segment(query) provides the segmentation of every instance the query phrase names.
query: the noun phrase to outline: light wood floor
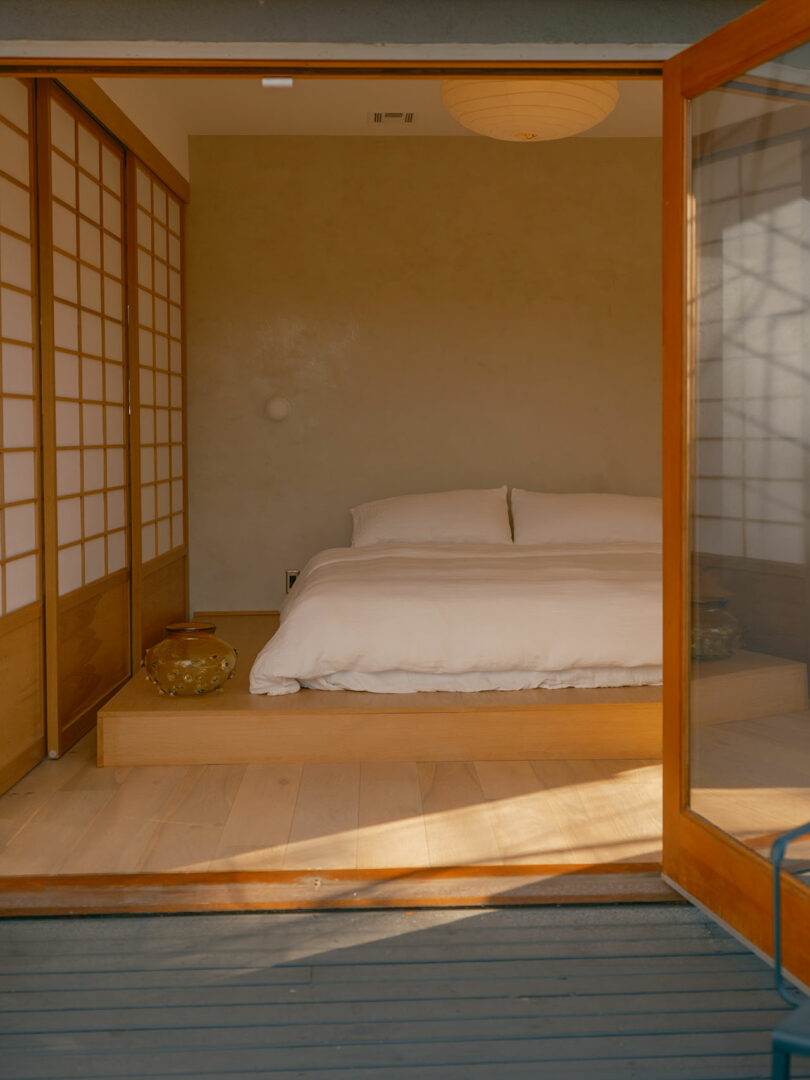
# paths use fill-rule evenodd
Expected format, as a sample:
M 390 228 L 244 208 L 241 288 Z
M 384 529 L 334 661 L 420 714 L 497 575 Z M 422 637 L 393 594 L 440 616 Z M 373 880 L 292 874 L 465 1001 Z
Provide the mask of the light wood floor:
M 0 875 L 240 870 L 376 869 L 465 865 L 537 865 L 654 862 L 660 859 L 660 765 L 646 760 L 420 763 L 261 764 L 96 768 L 93 733 L 59 761 L 45 761 L 0 799 Z M 774 835 L 810 819 L 810 711 L 709 726 L 695 735 L 692 805 L 696 811 L 746 843 L 766 852 Z M 810 858 L 810 842 L 791 848 L 793 858 Z
M 468 865 L 652 862 L 660 860 L 660 764 L 643 760 L 444 763 L 262 764 L 96 768 L 92 733 L 59 761 L 45 761 L 0 799 L 0 875 L 238 870 L 390 868 Z
M 810 821 L 810 710 L 731 722 L 700 729 L 693 735 L 692 808 L 744 843 L 767 853 L 775 835 Z M 810 859 L 810 840 L 795 842 L 788 851 L 795 858 Z

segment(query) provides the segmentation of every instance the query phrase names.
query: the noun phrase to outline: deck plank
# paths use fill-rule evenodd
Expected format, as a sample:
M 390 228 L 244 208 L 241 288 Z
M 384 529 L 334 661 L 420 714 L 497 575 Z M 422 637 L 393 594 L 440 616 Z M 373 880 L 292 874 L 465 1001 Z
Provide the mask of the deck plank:
M 544 1080 L 750 1080 L 768 1075 L 769 1032 L 785 1013 L 767 966 L 697 910 L 677 905 L 627 905 L 506 910 L 137 917 L 0 921 L 0 1073 L 5 1080 L 61 1080 L 258 1077 L 400 1080 L 501 1080 L 521 1077 Z M 796 1059 L 792 1076 L 808 1077 L 810 1063 Z

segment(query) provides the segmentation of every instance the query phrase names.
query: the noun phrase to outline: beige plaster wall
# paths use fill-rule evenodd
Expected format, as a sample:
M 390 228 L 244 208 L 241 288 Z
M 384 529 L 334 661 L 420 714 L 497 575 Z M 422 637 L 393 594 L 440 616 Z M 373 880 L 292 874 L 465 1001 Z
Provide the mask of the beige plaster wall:
M 141 78 L 99 77 L 94 80 L 99 86 L 140 129 L 163 155 L 188 179 L 189 175 L 188 133 L 185 125 L 174 109 L 166 105 L 160 84 L 154 79 Z
M 284 569 L 301 567 L 316 550 L 349 542 L 349 507 L 361 501 L 401 493 L 503 484 L 558 491 L 659 492 L 660 480 L 660 145 L 657 139 L 574 140 L 525 146 L 472 138 L 191 137 L 192 198 L 187 223 L 187 301 L 192 605 L 198 609 L 273 608 L 283 599 Z M 289 398 L 293 412 L 280 424 L 266 417 L 265 404 L 274 394 Z

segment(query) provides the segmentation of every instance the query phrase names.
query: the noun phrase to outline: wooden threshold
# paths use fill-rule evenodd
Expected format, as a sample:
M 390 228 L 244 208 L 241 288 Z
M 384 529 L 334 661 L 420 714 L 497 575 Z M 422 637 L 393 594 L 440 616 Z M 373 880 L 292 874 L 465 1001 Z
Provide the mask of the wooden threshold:
M 103 766 L 228 764 L 258 762 L 288 762 L 533 760 L 661 758 L 661 688 L 648 686 L 589 689 L 529 690 L 512 692 L 380 694 L 362 692 L 302 690 L 294 694 L 271 697 L 249 693 L 248 678 L 254 657 L 276 629 L 277 621 L 273 615 L 230 615 L 219 618 L 217 633 L 236 647 L 240 656 L 236 676 L 223 690 L 197 697 L 172 697 L 162 694 L 141 671 L 99 712 L 98 764 Z
M 562 904 L 631 902 L 678 903 L 683 899 L 662 880 L 659 863 L 635 862 L 594 865 L 490 866 L 372 870 L 342 870 L 163 874 L 69 875 L 0 878 L 0 917 L 140 913 L 325 910 L 375 908 L 486 907 Z

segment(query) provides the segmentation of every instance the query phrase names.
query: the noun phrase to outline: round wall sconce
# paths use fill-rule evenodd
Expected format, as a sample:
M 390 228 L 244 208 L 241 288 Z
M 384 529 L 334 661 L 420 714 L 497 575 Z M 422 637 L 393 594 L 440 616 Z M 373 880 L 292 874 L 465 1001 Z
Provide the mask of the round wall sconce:
M 560 139 L 585 131 L 602 121 L 612 112 L 620 96 L 616 80 L 606 79 L 578 80 L 574 79 L 530 78 L 499 79 L 451 78 L 442 82 L 442 97 L 444 105 L 458 122 L 479 134 L 501 140 L 522 142 Z
M 285 420 L 291 414 L 291 405 L 288 399 L 278 396 L 269 399 L 266 405 L 266 415 L 272 420 L 278 422 Z

